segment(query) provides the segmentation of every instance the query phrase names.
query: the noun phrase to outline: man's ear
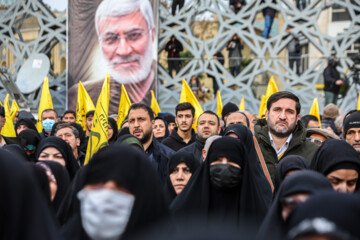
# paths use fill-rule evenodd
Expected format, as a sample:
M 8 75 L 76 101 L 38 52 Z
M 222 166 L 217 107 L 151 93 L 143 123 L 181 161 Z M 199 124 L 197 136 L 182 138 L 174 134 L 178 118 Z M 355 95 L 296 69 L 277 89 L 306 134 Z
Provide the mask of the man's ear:
M 79 148 L 80 144 L 80 138 L 76 138 L 76 146 L 78 146 Z
M 192 124 L 194 124 L 196 120 L 195 117 L 193 117 Z
M 155 120 L 152 120 L 151 123 L 153 126 L 155 124 Z

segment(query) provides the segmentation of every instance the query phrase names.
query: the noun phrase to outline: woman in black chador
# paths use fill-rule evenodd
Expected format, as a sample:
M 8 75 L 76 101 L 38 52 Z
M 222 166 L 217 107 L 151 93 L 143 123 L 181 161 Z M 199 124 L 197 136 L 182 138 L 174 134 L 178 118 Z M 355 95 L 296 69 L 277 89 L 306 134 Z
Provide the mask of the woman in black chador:
M 174 201 L 170 207 L 176 218 L 181 216 L 196 215 L 208 220 L 212 219 L 213 216 L 224 221 L 229 220 L 238 226 L 243 226 L 250 223 L 257 227 L 264 217 L 271 201 L 272 195 L 270 187 L 260 167 L 257 157 L 251 132 L 244 126 L 244 130 L 239 139 L 228 137 L 223 137 L 214 141 L 209 150 L 206 160 L 190 180 L 188 184 L 182 192 Z

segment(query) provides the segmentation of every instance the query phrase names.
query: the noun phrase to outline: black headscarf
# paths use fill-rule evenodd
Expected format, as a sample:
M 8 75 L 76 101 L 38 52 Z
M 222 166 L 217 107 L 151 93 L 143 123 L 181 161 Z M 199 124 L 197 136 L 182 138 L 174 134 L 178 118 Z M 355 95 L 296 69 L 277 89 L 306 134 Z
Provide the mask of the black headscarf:
M 51 170 L 56 180 L 57 187 L 57 191 L 54 199 L 52 203 L 52 206 L 56 214 L 58 211 L 61 203 L 64 198 L 67 191 L 70 185 L 70 178 L 68 173 L 66 169 L 60 164 L 56 162 L 52 161 L 41 161 L 40 163 L 47 165 Z
M 260 167 L 255 150 L 251 132 L 244 126 L 244 134 L 240 136 L 241 140 L 229 137 L 223 137 L 214 141 L 211 146 L 205 161 L 192 177 L 187 185 L 182 192 L 173 202 L 170 207 L 175 216 L 183 214 L 198 214 L 201 216 L 211 217 L 214 213 L 219 217 L 225 220 L 233 217 L 239 227 L 246 223 L 260 224 L 267 211 L 272 199 L 272 193 L 269 185 Z M 242 180 L 239 186 L 227 192 L 215 189 L 210 182 L 210 163 L 217 159 L 218 156 L 226 157 L 231 161 L 240 165 L 243 172 Z
M 28 156 L 26 154 L 25 150 L 20 146 L 16 144 L 9 144 L 11 145 L 7 145 L 3 146 L 3 149 L 12 153 L 17 156 L 18 159 L 24 161 L 28 161 Z
M 101 183 L 111 180 L 113 180 L 131 192 L 135 196 L 135 200 L 131 215 L 122 238 L 125 238 L 146 228 L 167 216 L 167 205 L 161 187 L 161 182 L 158 175 L 145 154 L 122 144 L 114 144 L 107 147 L 100 149 L 94 156 L 86 167 L 83 178 L 84 180 L 83 185 Z M 80 230 L 82 230 L 82 226 L 72 226 L 70 231 L 75 231 L 74 236 Z
M 41 137 L 39 133 L 38 132 L 31 129 L 25 129 L 27 130 L 23 130 L 19 135 L 20 143 L 24 150 L 36 150 L 39 143 L 40 143 L 41 139 Z M 36 160 L 35 154 L 32 155 L 28 157 L 29 161 L 35 162 Z
M 0 239 L 21 239 L 25 240 L 30 239 L 46 240 L 51 239 L 59 239 L 59 234 L 44 197 L 38 187 L 31 171 L 22 162 L 17 160 L 11 153 L 0 149 L 0 190 L 1 194 L 0 203 L 0 223 L 1 227 L 0 234 Z
M 116 143 L 115 142 L 117 138 L 118 133 L 118 129 L 116 121 L 112 118 L 108 118 L 108 124 L 112 127 L 113 131 L 113 135 L 112 136 L 108 141 L 109 145 L 110 144 Z
M 306 202 L 294 210 L 287 220 L 288 224 L 288 236 L 294 239 L 297 237 L 314 234 L 329 237 L 329 239 L 360 239 L 360 230 L 359 226 L 360 218 L 360 197 L 357 195 L 347 194 L 335 192 L 322 192 L 315 195 Z M 303 226 L 299 228 L 300 224 Z
M 50 207 L 51 203 L 51 194 L 48 177 L 44 169 L 37 165 L 31 162 L 30 162 L 28 163 L 27 163 L 29 168 L 31 169 L 32 173 L 36 180 L 36 182 L 39 188 L 43 194 L 45 198 L 45 200 L 49 205 Z
M 239 138 L 245 134 L 247 134 L 246 128 L 247 127 L 239 123 L 236 124 L 233 124 L 227 127 L 224 132 L 224 136 L 226 136 L 231 133 L 233 133 Z
M 170 179 L 170 175 L 174 168 L 176 168 L 178 164 L 182 163 L 182 162 L 186 164 L 186 165 L 190 170 L 190 171 L 193 175 L 197 169 L 200 165 L 198 160 L 194 158 L 194 155 L 190 153 L 182 151 L 175 153 L 170 159 L 168 163 L 167 172 L 166 182 L 165 187 L 165 194 L 171 202 L 177 195 Z
M 282 198 L 298 193 L 309 193 L 311 196 L 320 190 L 332 190 L 332 187 L 329 181 L 321 174 L 311 170 L 302 170 L 297 172 L 296 172 L 285 179 L 281 185 L 267 214 L 262 224 L 258 234 L 257 239 L 285 239 L 286 233 L 286 226 L 281 214 L 282 208 L 281 202 L 280 202 Z
M 310 169 L 310 165 L 306 159 L 301 156 L 295 155 L 289 155 L 284 158 L 276 165 L 275 174 L 275 193 L 278 190 L 282 182 L 285 178 L 287 173 L 292 170 Z
M 160 142 L 169 136 L 168 123 L 161 117 L 156 117 L 155 120 L 162 120 L 164 124 L 165 128 L 165 135 L 163 137 L 157 138 L 156 139 Z
M 39 144 L 36 151 L 36 158 L 37 160 L 40 154 L 44 149 L 49 147 L 53 147 L 59 150 L 63 157 L 65 161 L 65 166 L 69 174 L 71 179 L 75 176 L 75 174 L 80 167 L 76 160 L 74 156 L 71 148 L 70 145 L 63 140 L 57 137 L 51 136 L 44 138 Z
M 327 139 L 323 144 L 317 151 L 314 156 L 310 165 L 310 168 L 321 173 L 325 176 L 334 171 L 340 169 L 353 169 L 357 171 L 360 176 L 360 159 L 355 149 L 345 141 L 332 139 Z M 358 190 L 360 186 L 360 178 L 359 176 L 355 189 Z
M 18 136 L 17 129 L 20 125 L 24 125 L 28 127 L 28 129 L 33 129 L 31 130 L 37 131 L 36 127 L 32 120 L 27 118 L 22 118 L 20 119 L 16 122 L 15 127 L 16 136 Z

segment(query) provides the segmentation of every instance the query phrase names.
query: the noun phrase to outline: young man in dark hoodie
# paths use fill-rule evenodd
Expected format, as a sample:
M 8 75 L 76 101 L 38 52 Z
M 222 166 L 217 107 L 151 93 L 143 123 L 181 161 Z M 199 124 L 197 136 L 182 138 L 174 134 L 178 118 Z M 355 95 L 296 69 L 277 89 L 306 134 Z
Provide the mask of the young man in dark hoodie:
M 164 139 L 162 143 L 175 151 L 177 151 L 186 146 L 192 144 L 195 140 L 196 135 L 194 130 L 192 129 L 192 125 L 195 121 L 194 115 L 195 111 L 194 107 L 188 102 L 184 102 L 177 105 L 175 109 L 176 113 L 175 121 L 178 127 L 175 127 L 171 133 L 170 136 Z

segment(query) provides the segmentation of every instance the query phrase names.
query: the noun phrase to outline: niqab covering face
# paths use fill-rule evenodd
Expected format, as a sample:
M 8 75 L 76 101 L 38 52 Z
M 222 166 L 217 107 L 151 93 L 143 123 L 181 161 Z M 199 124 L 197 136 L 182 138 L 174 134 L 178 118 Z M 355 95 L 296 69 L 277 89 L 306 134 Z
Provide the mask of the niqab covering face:
M 342 169 L 342 165 L 344 169 L 353 169 L 357 171 L 360 175 L 360 159 L 355 149 L 345 141 L 332 139 L 327 139 L 323 144 L 317 151 L 314 156 L 310 165 L 310 168 L 321 173 L 326 176 L 335 170 Z M 356 186 L 355 191 L 359 190 L 360 184 L 360 178 L 359 176 Z
M 200 165 L 198 160 L 195 160 L 194 155 L 190 153 L 186 152 L 177 152 L 171 157 L 168 163 L 167 172 L 168 173 L 166 178 L 165 189 L 165 194 L 171 202 L 177 195 L 172 184 L 170 177 L 171 172 L 181 163 L 185 163 L 188 168 L 189 168 L 191 173 L 194 174 L 196 170 L 199 166 Z
M 18 137 L 19 137 L 21 145 L 24 149 L 26 151 L 34 151 L 38 148 L 37 147 L 41 140 L 41 136 L 40 135 L 37 131 L 30 129 L 26 129 L 21 132 Z M 29 156 L 28 157 L 29 161 L 34 162 L 36 161 L 35 152 Z
M 36 154 L 36 158 L 37 160 L 40 154 L 44 149 L 49 147 L 53 147 L 59 150 L 62 155 L 64 159 L 66 164 L 65 166 L 68 172 L 71 179 L 74 177 L 77 171 L 80 167 L 75 158 L 72 151 L 71 147 L 63 140 L 57 137 L 52 136 L 42 139 L 37 148 Z
M 323 190 L 327 190 L 331 191 L 332 187 L 328 180 L 321 174 L 317 172 L 310 170 L 301 170 L 296 172 L 284 179 L 284 180 L 275 196 L 274 200 L 262 224 L 258 234 L 257 239 L 285 239 L 286 233 L 286 226 L 281 214 L 282 210 L 281 199 L 288 196 L 299 193 L 307 193 L 311 195 L 319 191 Z
M 1 226 L 0 235 L 0 239 L 40 239 L 38 240 L 47 239 L 59 239 L 59 234 L 58 232 L 49 208 L 45 201 L 45 198 L 40 191 L 34 178 L 29 168 L 26 167 L 24 163 L 18 160 L 10 153 L 0 149 L 0 191 L 3 197 L 0 198 L 0 222 Z
M 294 170 L 309 169 L 310 165 L 306 159 L 301 156 L 295 155 L 289 155 L 284 158 L 276 165 L 275 174 L 275 193 L 281 184 L 284 180 L 286 176 L 289 171 Z
M 191 178 L 188 184 L 181 193 L 174 201 L 170 207 L 175 216 L 182 215 L 190 215 L 197 214 L 206 218 L 210 217 L 214 214 L 224 220 L 233 219 L 238 226 L 242 226 L 246 223 L 251 223 L 255 225 L 259 225 L 265 215 L 268 208 L 271 202 L 272 194 L 270 187 L 260 167 L 255 150 L 251 131 L 244 126 L 243 133 L 240 137 L 241 140 L 229 137 L 225 137 L 215 140 L 211 146 L 205 161 Z M 242 173 L 242 179 L 240 185 L 228 191 L 215 188 L 210 182 L 210 163 L 220 156 L 225 157 L 229 160 L 240 165 Z

